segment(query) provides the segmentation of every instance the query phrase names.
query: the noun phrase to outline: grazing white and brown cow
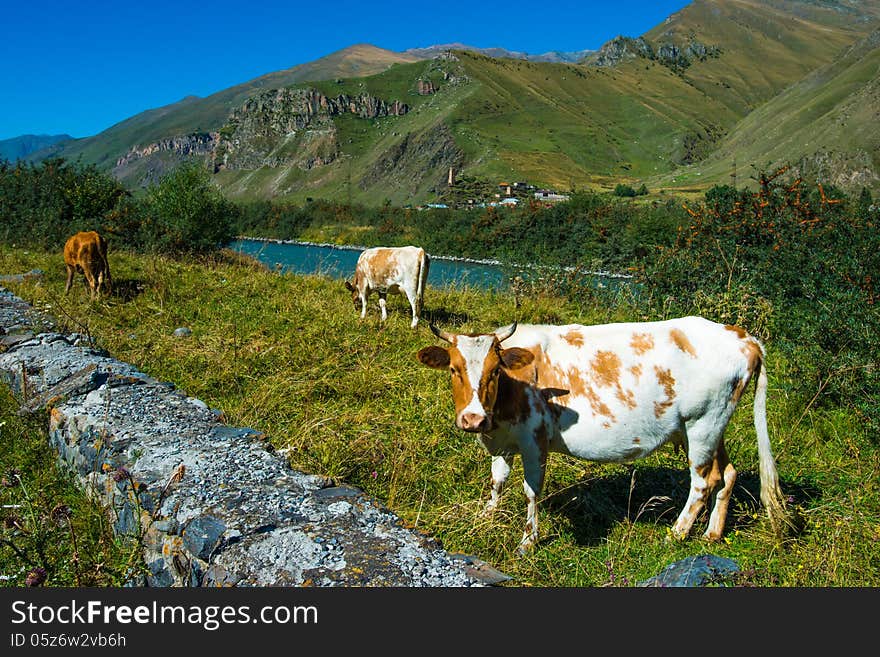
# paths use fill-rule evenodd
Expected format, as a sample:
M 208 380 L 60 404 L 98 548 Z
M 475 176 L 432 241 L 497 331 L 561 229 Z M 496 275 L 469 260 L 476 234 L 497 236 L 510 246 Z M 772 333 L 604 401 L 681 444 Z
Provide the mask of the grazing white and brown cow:
M 67 277 L 65 293 L 69 293 L 72 285 L 75 273 L 83 274 L 88 285 L 91 299 L 102 293 L 109 293 L 111 288 L 111 277 L 107 255 L 107 246 L 105 238 L 95 231 L 86 231 L 74 234 L 67 241 L 64 248 L 64 259 L 67 271 Z
M 364 250 L 359 256 L 353 280 L 344 283 L 351 292 L 355 309 L 360 303 L 361 319 L 365 318 L 367 309 L 367 301 L 373 290 L 378 293 L 382 321 L 387 320 L 386 299 L 388 293 L 404 294 L 409 301 L 412 311 L 411 327 L 415 327 L 419 320 L 430 263 L 429 255 L 422 248 L 413 246 L 402 247 L 375 247 Z
M 492 491 L 485 511 L 495 509 L 515 455 L 521 454 L 528 507 L 526 528 L 519 551 L 532 546 L 538 538 L 537 501 L 541 491 L 549 452 L 557 452 L 593 461 L 623 463 L 646 457 L 667 442 L 681 446 L 687 452 L 692 487 L 688 498 L 671 531 L 675 537 L 684 538 L 715 492 L 705 537 L 713 541 L 721 538 L 736 474 L 724 447 L 723 433 L 748 383 L 755 378 L 754 422 L 757 438 L 762 502 L 776 528 L 786 513 L 766 424 L 766 379 L 763 344 L 740 328 L 712 322 L 700 317 L 685 317 L 666 321 L 596 325 L 511 325 L 487 334 L 456 334 L 444 332 L 431 325 L 432 332 L 451 346 L 428 346 L 418 351 L 418 359 L 428 367 L 450 370 L 457 427 L 478 434 L 492 458 Z

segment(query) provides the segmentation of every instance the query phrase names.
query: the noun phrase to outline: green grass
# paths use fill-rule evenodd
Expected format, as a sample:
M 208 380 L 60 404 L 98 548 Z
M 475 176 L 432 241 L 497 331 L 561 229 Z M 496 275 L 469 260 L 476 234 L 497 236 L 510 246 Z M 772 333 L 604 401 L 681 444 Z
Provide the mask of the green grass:
M 5 586 L 23 586 L 42 568 L 45 586 L 121 586 L 141 567 L 139 546 L 134 541 L 115 537 L 107 516 L 97 503 L 90 501 L 76 483 L 72 475 L 59 464 L 57 455 L 46 442 L 46 412 L 22 417 L 17 414 L 19 406 L 6 386 L 0 386 L 0 528 L 0 585 Z
M 407 523 L 440 538 L 446 550 L 477 555 L 513 577 L 512 586 L 627 586 L 657 574 L 670 561 L 707 552 L 736 560 L 743 569 L 742 586 L 880 586 L 880 495 L 878 447 L 853 415 L 843 409 L 818 409 L 786 394 L 789 367 L 769 342 L 769 429 L 784 489 L 804 518 L 804 531 L 779 543 L 757 503 L 757 457 L 749 394 L 728 428 L 727 449 L 739 473 L 724 541 L 709 545 L 696 536 L 680 543 L 668 540 L 669 529 L 688 492 L 685 457 L 666 449 L 633 465 L 600 465 L 552 454 L 539 509 L 540 544 L 524 558 L 515 555 L 526 513 L 518 460 L 498 511 L 490 520 L 478 515 L 489 491 L 489 457 L 472 437 L 454 428 L 448 378 L 419 364 L 414 356 L 420 347 L 437 343 L 424 321 L 411 331 L 403 298 L 389 296 L 389 322 L 380 327 L 374 297 L 366 320 L 361 323 L 340 280 L 275 274 L 253 264 L 220 257 L 212 262 L 179 262 L 115 251 L 109 258 L 119 295 L 93 305 L 79 286 L 63 297 L 64 273 L 59 255 L 0 248 L 0 273 L 18 273 L 39 267 L 47 273 L 42 281 L 12 285 L 13 291 L 37 306 L 45 307 L 70 330 L 87 331 L 112 354 L 224 411 L 228 423 L 262 430 L 288 456 L 293 467 L 356 485 L 384 502 Z M 623 297 L 608 307 L 538 295 L 524 299 L 518 309 L 508 295 L 471 289 L 443 290 L 428 287 L 425 316 L 450 329 L 484 330 L 514 321 L 586 323 L 642 319 Z M 183 325 L 193 329 L 189 339 L 173 338 L 173 329 Z

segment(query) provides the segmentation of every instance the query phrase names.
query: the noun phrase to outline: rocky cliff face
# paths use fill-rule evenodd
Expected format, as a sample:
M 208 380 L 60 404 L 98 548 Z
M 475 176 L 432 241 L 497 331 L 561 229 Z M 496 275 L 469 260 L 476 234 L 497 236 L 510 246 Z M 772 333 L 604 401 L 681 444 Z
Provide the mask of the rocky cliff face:
M 595 66 L 615 66 L 622 62 L 640 57 L 648 59 L 653 59 L 655 55 L 652 46 L 642 37 L 635 39 L 629 37 L 619 36 L 603 45 L 590 61 Z
M 289 165 L 307 169 L 328 164 L 338 158 L 340 152 L 336 128 L 331 117 L 349 113 L 364 119 L 405 115 L 410 107 L 399 101 L 388 101 L 365 94 L 354 96 L 344 94 L 331 98 L 313 89 L 299 89 L 283 88 L 264 92 L 247 100 L 242 106 L 231 113 L 228 122 L 220 131 L 215 160 L 215 169 L 254 169 L 263 166 L 275 167 Z
M 634 38 L 618 36 L 602 46 L 596 54 L 587 60 L 590 64 L 597 66 L 615 66 L 623 62 L 637 58 L 641 58 L 655 61 L 674 70 L 681 70 L 688 67 L 695 61 L 702 61 L 711 57 L 716 57 L 720 55 L 720 49 L 715 46 L 705 44 L 694 39 L 683 45 L 670 42 L 663 43 L 655 47 L 643 37 Z
M 206 156 L 212 153 L 217 144 L 218 132 L 196 133 L 188 135 L 177 136 L 161 140 L 144 146 L 138 145 L 133 146 L 125 155 L 119 158 L 116 163 L 116 168 L 122 168 L 138 160 L 157 153 L 169 153 L 183 157 L 194 155 Z
M 388 101 L 365 94 L 354 96 L 343 94 L 336 97 L 329 97 L 313 89 L 271 89 L 250 98 L 231 113 L 226 124 L 219 132 L 197 133 L 172 137 L 148 144 L 134 146 L 116 162 L 114 173 L 124 179 L 132 170 L 164 171 L 169 167 L 161 166 L 160 156 L 175 161 L 190 157 L 203 157 L 216 169 L 251 169 L 292 165 L 306 170 L 333 162 L 340 152 L 332 117 L 348 113 L 364 119 L 405 115 L 410 108 L 399 100 Z M 151 174 L 147 177 L 153 182 L 156 176 Z M 145 167 L 151 161 L 153 165 Z

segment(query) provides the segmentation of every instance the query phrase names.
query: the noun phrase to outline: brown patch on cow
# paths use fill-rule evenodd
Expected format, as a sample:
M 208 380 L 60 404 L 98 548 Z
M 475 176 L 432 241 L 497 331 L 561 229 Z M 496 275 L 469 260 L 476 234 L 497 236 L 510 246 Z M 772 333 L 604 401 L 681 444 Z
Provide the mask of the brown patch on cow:
M 654 337 L 647 333 L 643 333 L 641 334 L 633 334 L 630 345 L 633 350 L 637 355 L 641 355 L 654 348 Z
M 694 469 L 699 476 L 706 482 L 706 486 L 703 492 L 702 497 L 698 500 L 690 507 L 688 512 L 695 518 L 697 515 L 707 503 L 709 498 L 712 494 L 723 481 L 723 472 L 729 462 L 723 442 L 721 442 L 712 460 L 705 464 L 697 465 Z
M 762 355 L 760 346 L 753 340 L 747 340 L 742 344 L 741 351 L 747 360 L 748 375 L 734 380 L 731 385 L 731 394 L 730 401 L 734 404 L 738 403 L 745 390 L 750 379 L 759 369 L 762 363 Z
M 675 380 L 669 369 L 663 369 L 655 365 L 654 368 L 658 383 L 663 387 L 666 397 L 663 401 L 654 402 L 654 409 L 655 417 L 659 419 L 673 403 L 675 396 L 674 386 Z
M 566 334 L 562 338 L 571 345 L 575 347 L 579 347 L 583 346 L 584 342 L 584 338 L 582 333 L 576 330 L 572 329 Z
M 694 348 L 684 333 L 684 332 L 677 328 L 670 331 L 670 339 L 680 350 L 688 354 L 692 357 L 696 358 L 696 353 Z
M 629 390 L 625 390 L 619 386 L 616 392 L 616 396 L 618 400 L 619 400 L 631 410 L 636 408 L 637 404 L 633 391 Z
M 602 423 L 603 428 L 607 428 L 606 429 L 611 428 L 611 423 L 606 421 Z
M 613 423 L 617 421 L 613 412 L 597 391 L 593 387 L 582 371 L 575 366 L 571 366 L 565 369 L 555 364 L 551 365 L 545 354 L 541 352 L 538 357 L 540 359 L 537 366 L 540 373 L 540 384 L 546 398 L 548 394 L 554 398 L 550 408 L 567 407 L 573 397 L 586 398 L 595 414 L 606 417 Z M 592 363 L 594 373 L 598 369 L 603 375 L 602 381 L 604 386 L 616 385 L 620 396 L 627 398 L 628 393 L 623 393 L 619 384 L 619 359 L 610 352 L 600 352 Z
M 600 387 L 615 387 L 615 397 L 629 409 L 634 409 L 637 405 L 633 391 L 623 389 L 620 380 L 621 360 L 615 353 L 607 351 L 599 351 L 591 363 L 591 367 L 596 381 Z
M 381 274 L 385 274 L 393 270 L 397 265 L 397 261 L 396 254 L 391 249 L 382 249 L 373 253 L 370 260 L 371 271 Z
M 734 332 L 740 339 L 744 339 L 749 336 L 746 331 L 740 327 L 733 325 L 725 325 L 724 329 Z
M 598 351 L 596 356 L 590 364 L 597 383 L 603 387 L 611 387 L 619 384 L 621 361 L 617 355 L 609 351 Z
M 450 365 L 452 372 L 451 378 L 454 406 L 456 410 L 456 414 L 469 403 L 473 395 L 473 387 L 474 383 L 467 380 L 467 375 L 465 362 L 459 350 L 451 346 L 448 350 Z
M 616 418 L 610 408 L 604 402 L 591 386 L 586 386 L 584 390 L 583 396 L 587 398 L 594 412 L 595 413 L 609 418 L 612 422 L 616 422 Z
M 754 373 L 760 365 L 762 360 L 762 354 L 760 346 L 754 340 L 749 340 L 742 345 L 741 352 L 746 356 L 748 363 L 748 369 L 750 373 Z
M 643 370 L 641 365 L 637 364 L 630 367 L 628 370 L 633 376 L 635 380 L 635 384 L 638 385 L 639 381 L 641 375 Z

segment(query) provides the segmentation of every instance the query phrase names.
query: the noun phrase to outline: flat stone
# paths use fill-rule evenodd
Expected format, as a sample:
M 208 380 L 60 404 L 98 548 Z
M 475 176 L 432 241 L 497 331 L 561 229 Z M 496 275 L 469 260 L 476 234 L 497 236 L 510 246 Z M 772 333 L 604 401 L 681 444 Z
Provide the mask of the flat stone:
M 642 587 L 702 587 L 712 585 L 725 585 L 736 573 L 740 572 L 739 564 L 730 559 L 708 554 L 684 558 L 669 565 L 657 575 L 637 584 Z

